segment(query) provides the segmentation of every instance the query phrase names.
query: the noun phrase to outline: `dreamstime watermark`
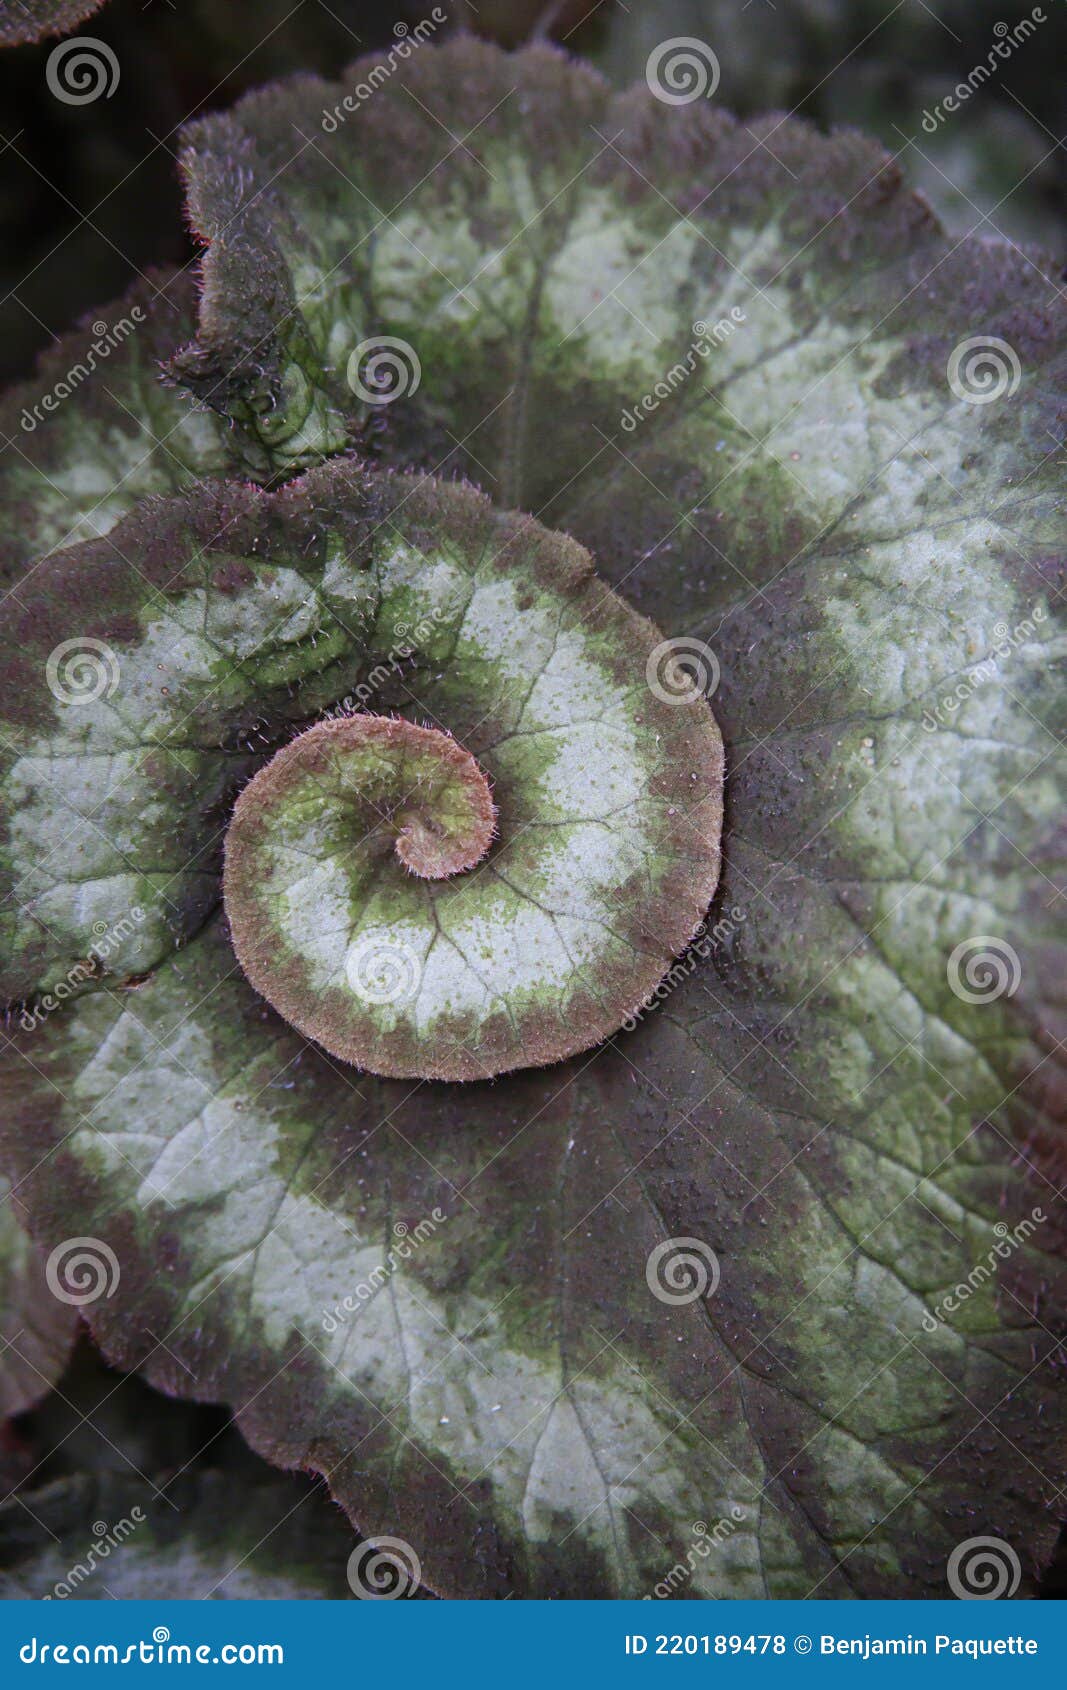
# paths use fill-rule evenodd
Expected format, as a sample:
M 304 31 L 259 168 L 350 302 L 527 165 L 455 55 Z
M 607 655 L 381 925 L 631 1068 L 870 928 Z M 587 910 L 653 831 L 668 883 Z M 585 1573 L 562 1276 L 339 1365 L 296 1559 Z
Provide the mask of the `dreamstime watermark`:
M 367 338 L 354 348 L 348 359 L 346 377 L 350 390 L 364 403 L 376 407 L 385 406 L 400 398 L 409 397 L 417 391 L 421 383 L 422 367 L 417 353 L 407 340 L 394 336 L 380 335 Z
M 707 1559 L 713 1549 L 730 1537 L 746 1517 L 745 1510 L 735 1504 L 730 1508 L 729 1515 L 720 1517 L 710 1529 L 705 1521 L 697 1520 L 691 1527 L 692 1545 L 686 1552 L 685 1562 L 676 1562 L 663 1579 L 658 1581 L 651 1592 L 644 1593 L 643 1600 L 668 1599 L 691 1578 L 700 1561 Z
M 996 935 L 980 934 L 967 937 L 953 948 L 946 965 L 946 977 L 950 989 L 959 1000 L 968 1004 L 981 1005 L 992 1003 L 1004 996 L 1013 997 L 1021 982 L 1021 964 L 1018 954 L 1007 941 Z
M 76 993 L 78 987 L 90 981 L 98 980 L 106 970 L 106 963 L 145 921 L 146 913 L 141 906 L 135 906 L 117 922 L 112 924 L 99 920 L 93 923 L 94 940 L 83 959 L 74 964 L 63 979 L 52 985 L 33 1008 L 25 1007 L 19 1015 L 19 1026 L 27 1033 L 35 1031 L 59 1005 Z
M 718 659 L 708 644 L 690 636 L 680 636 L 662 640 L 651 651 L 646 661 L 646 681 L 651 692 L 660 702 L 671 705 L 693 704 L 699 698 L 710 698 L 718 688 L 721 673 Z
M 701 961 L 706 961 L 716 945 L 723 945 L 733 938 L 747 918 L 747 912 L 735 905 L 710 928 L 705 920 L 701 922 L 685 951 L 673 964 L 662 980 L 627 1016 L 620 1025 L 623 1030 L 632 1031 L 646 1014 L 665 1000 L 673 990 L 693 974 Z
M 645 75 L 646 85 L 656 99 L 670 106 L 683 106 L 714 95 L 720 81 L 720 64 L 717 56 L 707 43 L 698 38 L 677 36 L 658 44 L 647 57 Z
M 69 368 L 61 379 L 54 383 L 51 389 L 31 407 L 23 407 L 19 424 L 25 432 L 31 433 L 87 380 L 92 376 L 99 364 L 105 362 L 134 332 L 147 319 L 140 305 L 132 305 L 128 314 L 111 325 L 101 318 L 92 324 L 92 340 L 83 358 Z
M 1048 1219 L 1040 1207 L 1035 1207 L 1028 1216 L 1011 1228 L 1004 1222 L 997 1223 L 993 1229 L 999 1241 L 991 1247 L 984 1260 L 976 1263 L 965 1280 L 959 1283 L 922 1316 L 922 1327 L 929 1333 L 935 1333 L 940 1326 L 947 1323 L 947 1316 L 955 1313 L 988 1282 L 995 1278 L 999 1263 L 1011 1257 L 1032 1235 Z
M 420 982 L 422 969 L 419 957 L 410 945 L 392 938 L 387 927 L 368 931 L 354 942 L 348 951 L 345 962 L 346 979 L 354 994 L 363 1002 L 372 1006 L 400 1003 L 413 997 Z
M 393 627 L 395 642 L 353 691 L 322 711 L 318 721 L 342 720 L 363 711 L 372 698 L 390 682 L 404 676 L 403 664 L 416 657 L 431 635 L 447 617 L 448 611 L 437 606 L 413 624 L 400 620 Z M 272 748 L 271 729 L 277 730 L 277 725 L 265 716 L 258 716 L 251 722 L 228 731 L 219 742 L 223 752 L 253 754 L 257 749 L 253 742 L 258 739 L 262 746 Z
M 1018 355 L 1010 344 L 1001 338 L 993 335 L 977 335 L 966 338 L 954 347 L 947 363 L 948 385 L 955 398 L 970 405 L 984 405 L 1015 394 L 1021 379 L 1021 365 Z
M 364 79 L 332 109 L 323 108 L 320 128 L 331 135 L 392 76 L 400 64 L 410 57 L 412 52 L 432 35 L 438 27 L 447 21 L 447 13 L 441 6 L 434 6 L 428 17 L 411 28 L 403 21 L 393 25 L 393 33 L 398 38 L 385 57 L 367 71 Z
M 119 1285 L 121 1274 L 118 1258 L 108 1244 L 94 1237 L 77 1237 L 64 1240 L 49 1253 L 45 1268 L 46 1283 L 53 1296 L 68 1306 L 84 1307 L 103 1298 L 107 1300 L 113 1296 Z
M 102 1520 L 94 1522 L 92 1530 L 94 1540 L 84 1558 L 76 1562 L 41 1600 L 62 1600 L 75 1595 L 79 1588 L 114 1551 L 121 1546 L 147 1518 L 140 1506 L 131 1507 L 129 1518 L 124 1517 L 113 1526 Z
M 947 1565 L 947 1582 L 954 1595 L 961 1600 L 996 1600 L 1013 1597 L 1021 1580 L 1021 1564 L 1017 1552 L 1005 1540 L 991 1536 L 978 1536 L 964 1541 L 953 1550 Z
M 79 706 L 112 696 L 119 683 L 120 669 L 117 655 L 104 641 L 90 636 L 82 636 L 66 640 L 54 647 L 46 661 L 46 681 L 49 689 L 58 702 L 67 705 Z
M 712 1297 L 720 1284 L 720 1265 L 715 1251 L 703 1241 L 692 1237 L 673 1237 L 655 1246 L 647 1258 L 645 1275 L 648 1288 L 657 1300 L 670 1306 L 681 1306 Z
M 682 360 L 674 364 L 636 404 L 620 413 L 620 426 L 631 434 L 645 418 L 657 410 L 662 402 L 671 397 L 692 375 L 700 362 L 708 357 L 713 349 L 725 343 L 737 329 L 747 321 L 746 314 L 740 306 L 734 306 L 728 314 L 711 325 L 701 318 L 693 323 L 694 338 Z
M 355 1289 L 330 1310 L 323 1309 L 322 1327 L 330 1336 L 345 1324 L 349 1315 L 356 1314 L 374 1298 L 404 1262 L 410 1259 L 449 1217 L 436 1206 L 428 1217 L 420 1221 L 412 1228 L 402 1221 L 394 1224 L 393 1241 L 383 1262 L 379 1263 Z
M 399 620 L 392 629 L 396 642 L 356 688 L 322 714 L 321 720 L 341 719 L 362 710 L 372 697 L 392 679 L 400 677 L 403 673 L 402 665 L 416 656 L 447 615 L 443 607 L 435 606 L 429 613 L 414 624 Z
M 1037 27 L 1047 21 L 1042 6 L 1033 6 L 1029 15 L 1013 26 L 1000 21 L 992 27 L 996 39 L 985 60 L 975 65 L 964 80 L 931 109 L 924 109 L 922 116 L 922 128 L 929 134 L 934 134 L 947 117 L 960 109 L 982 85 L 998 72 L 1003 61 L 1009 59 L 1016 48 L 1024 44 L 1036 31 Z
M 24 1665 L 114 1667 L 131 1664 L 148 1666 L 231 1665 L 285 1665 L 284 1646 L 278 1643 L 224 1642 L 189 1644 L 172 1642 L 169 1627 L 157 1624 L 148 1638 L 120 1643 L 110 1642 L 54 1642 L 41 1640 L 34 1635 L 19 1648 L 19 1660 Z
M 1036 637 L 1038 626 L 1048 620 L 1046 610 L 1038 605 L 1030 615 L 1011 627 L 1005 621 L 997 621 L 992 630 L 996 643 L 990 654 L 969 668 L 962 679 L 938 700 L 933 709 L 924 711 L 921 721 L 924 732 L 933 733 L 985 684 L 997 678 L 999 661 L 1011 656 L 1020 646 Z
M 74 106 L 89 104 L 102 97 L 111 98 L 119 86 L 120 74 L 119 62 L 112 48 L 96 37 L 78 36 L 60 43 L 52 49 L 46 62 L 45 72 L 46 84 L 51 94 L 62 103 Z
M 352 1592 L 362 1600 L 393 1600 L 404 1597 L 416 1590 L 421 1580 L 421 1562 L 414 1548 L 403 1539 L 387 1536 L 367 1538 L 352 1551 L 347 1564 L 347 1579 Z

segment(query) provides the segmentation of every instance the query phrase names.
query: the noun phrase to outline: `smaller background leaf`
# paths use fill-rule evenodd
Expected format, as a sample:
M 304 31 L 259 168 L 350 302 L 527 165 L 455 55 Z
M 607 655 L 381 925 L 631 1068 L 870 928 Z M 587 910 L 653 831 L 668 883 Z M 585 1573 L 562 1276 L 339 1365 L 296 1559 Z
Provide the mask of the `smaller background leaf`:
M 70 30 L 100 9 L 105 0 L 0 0 L 0 46 L 13 46 L 63 34 Z
M 47 1288 L 43 1258 L 23 1230 L 14 1211 L 8 1181 L 0 1177 L 0 1421 L 20 1413 L 45 1394 L 66 1365 L 77 1323 L 76 1311 L 57 1300 Z

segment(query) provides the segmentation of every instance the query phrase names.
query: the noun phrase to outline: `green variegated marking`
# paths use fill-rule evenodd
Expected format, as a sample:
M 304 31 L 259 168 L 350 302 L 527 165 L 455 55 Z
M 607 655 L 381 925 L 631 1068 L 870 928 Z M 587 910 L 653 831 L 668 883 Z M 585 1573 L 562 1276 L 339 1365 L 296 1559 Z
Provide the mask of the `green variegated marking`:
M 243 516 L 238 498 L 221 542 L 191 504 L 161 508 L 152 528 L 119 529 L 108 557 L 175 537 L 165 584 L 126 570 L 87 677 L 26 657 L 36 694 L 33 726 L 12 726 L 6 788 L 9 861 L 26 865 L 6 915 L 11 950 L 22 950 L 24 990 L 64 999 L 109 977 L 147 973 L 197 926 L 216 894 L 221 817 L 250 761 L 243 729 L 254 711 L 259 742 L 268 746 L 328 682 L 343 717 L 306 731 L 243 793 L 227 844 L 227 897 L 238 955 L 254 983 L 292 1021 L 345 1059 L 387 1073 L 463 1078 L 554 1060 L 606 1037 L 657 984 L 704 914 L 717 882 L 722 768 L 717 730 L 704 700 L 665 704 L 648 690 L 644 670 L 659 636 L 594 580 L 582 554 L 525 523 L 492 522 L 468 496 L 434 491 L 454 516 L 452 541 L 427 558 L 400 527 L 416 488 L 397 489 L 398 513 L 370 530 L 371 557 L 353 565 L 353 535 L 370 528 L 372 499 L 341 470 L 279 506 L 283 538 L 270 533 L 271 501 L 252 501 L 243 551 L 234 533 Z M 362 692 L 469 739 L 478 763 L 439 733 L 374 717 L 382 732 L 367 739 L 345 698 L 363 666 Z M 434 745 L 465 760 L 481 793 L 476 850 L 461 852 L 463 791 L 437 779 Z M 334 501 L 323 563 L 281 563 L 306 551 L 320 500 Z M 39 585 L 42 610 L 63 590 L 60 564 Z M 93 564 L 71 553 L 75 582 Z M 341 500 L 356 495 L 347 527 Z
M 61 667 L 49 691 L 46 642 L 39 638 L 25 671 L 34 709 L 32 724 L 11 724 L 4 735 L 5 858 L 14 886 L 0 919 L 8 958 L 24 957 L 24 971 L 12 981 L 15 995 L 81 986 L 95 948 L 108 975 L 140 974 L 160 961 L 217 898 L 217 851 L 190 818 L 225 800 L 247 759 L 240 733 L 241 721 L 265 689 L 288 683 L 351 651 L 351 637 L 330 615 L 312 586 L 293 569 L 267 567 L 239 598 L 209 596 L 199 587 L 166 595 L 147 589 L 131 568 L 123 571 L 138 634 L 86 649 L 93 665 L 85 684 Z M 42 577 L 43 604 L 52 588 Z M 243 667 L 254 658 L 254 677 Z
M 226 1172 L 185 1259 L 178 1299 L 167 1320 L 180 1323 L 222 1296 L 240 1303 L 266 1343 L 283 1350 L 296 1341 L 323 1370 L 322 1413 L 349 1415 L 369 1400 L 391 1405 L 408 1437 L 429 1448 L 451 1477 L 456 1507 L 469 1512 L 461 1493 L 490 1479 L 499 1529 L 548 1569 L 558 1557 L 561 1530 L 575 1530 L 573 1549 L 601 1560 L 612 1582 L 640 1593 L 669 1571 L 694 1522 L 730 1522 L 706 1555 L 695 1554 L 689 1595 L 759 1596 L 765 1592 L 755 1531 L 765 1473 L 758 1450 L 741 1426 L 724 1427 L 713 1448 L 691 1429 L 683 1443 L 704 1451 L 699 1478 L 670 1443 L 676 1415 L 620 1354 L 593 1342 L 601 1357 L 573 1380 L 552 1344 L 530 1346 L 520 1335 L 491 1273 L 478 1273 L 460 1305 L 447 1290 L 447 1260 L 465 1223 L 450 1201 L 408 1224 L 385 1224 L 381 1191 L 368 1189 L 369 1211 L 324 1203 L 321 1181 L 328 1169 L 318 1129 L 306 1118 L 304 1088 L 266 1085 L 274 1060 L 261 1040 L 232 1075 L 233 1035 L 252 1006 L 250 989 L 237 977 L 226 982 L 214 1004 L 221 1022 L 204 1006 L 189 1013 L 183 966 L 177 961 L 158 970 L 133 1013 L 98 996 L 81 1004 L 69 1024 L 70 1053 L 86 1063 L 70 1090 L 70 1107 L 82 1114 L 71 1147 L 91 1184 L 136 1201 L 143 1217 L 129 1250 L 149 1249 L 152 1229 L 167 1216 L 201 1208 L 205 1151 L 224 1151 Z M 127 1127 L 144 1103 L 139 1075 L 151 1064 L 158 1095 L 149 1133 Z M 633 1532 L 629 1511 L 677 1524 L 680 1541 Z M 486 1154 L 481 1130 L 462 1159 L 471 1166 Z M 550 1319 L 550 1291 L 537 1292 L 543 1320 Z M 201 942 L 215 952 L 221 941 L 214 929 Z
M 199 478 L 226 472 L 226 432 L 210 411 L 162 384 L 161 363 L 189 338 L 195 318 L 196 289 L 190 276 L 161 274 L 138 283 L 128 295 L 94 312 L 92 321 L 62 339 L 45 356 L 35 377 L 6 394 L 0 412 L 0 586 L 8 587 L 45 552 L 103 535 L 145 496 L 177 492 Z

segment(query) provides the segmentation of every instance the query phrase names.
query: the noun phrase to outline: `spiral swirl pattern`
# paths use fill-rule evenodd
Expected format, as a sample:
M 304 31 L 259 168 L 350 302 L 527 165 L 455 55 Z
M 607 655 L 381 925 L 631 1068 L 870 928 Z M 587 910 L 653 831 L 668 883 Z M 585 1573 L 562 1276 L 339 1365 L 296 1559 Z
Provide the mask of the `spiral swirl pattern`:
M 52 1250 L 46 1262 L 45 1275 L 49 1290 L 60 1301 L 70 1306 L 82 1307 L 113 1295 L 120 1281 L 120 1264 L 113 1250 L 102 1240 L 92 1237 L 79 1237 L 64 1240 Z
M 656 1246 L 650 1254 L 646 1264 L 646 1281 L 653 1295 L 661 1302 L 676 1306 L 685 1305 L 712 1296 L 718 1287 L 720 1276 L 720 1267 L 716 1253 L 705 1241 L 691 1237 L 675 1237 L 667 1240 Z
M 1020 958 L 1012 946 L 1004 939 L 996 935 L 978 934 L 961 941 L 950 954 L 946 970 L 949 987 L 956 997 L 967 1004 L 989 1004 L 1005 996 L 1012 996 L 1019 988 L 1022 974 Z
M 955 1548 L 948 1562 L 947 1579 L 953 1593 L 959 1600 L 996 1600 L 1013 1596 L 1021 1580 L 1021 1565 L 1017 1554 L 1010 1544 L 996 1537 L 980 1536 L 965 1541 Z
M 717 56 L 708 44 L 698 38 L 680 37 L 661 42 L 650 54 L 646 64 L 646 83 L 651 93 L 664 104 L 676 106 L 688 105 L 701 98 L 711 98 L 720 80 L 720 66 Z
M 53 96 L 66 105 L 90 105 L 101 97 L 110 98 L 118 87 L 120 76 L 119 62 L 112 48 L 96 37 L 80 36 L 60 43 L 50 52 L 46 67 L 46 83 Z
M 353 1593 L 362 1600 L 397 1600 L 413 1594 L 421 1580 L 421 1565 L 418 1555 L 409 1543 L 396 1537 L 381 1536 L 367 1539 L 354 1550 L 349 1558 L 347 1571 L 348 1581 Z
M 1021 379 L 1021 366 L 1018 354 L 1010 344 L 1000 337 L 989 335 L 980 335 L 966 338 L 955 346 L 948 361 L 947 373 L 950 390 L 957 399 L 972 405 L 984 405 L 1015 394 Z
M 472 490 L 372 475 L 344 463 L 314 472 L 275 495 L 234 487 L 144 510 L 109 536 L 42 567 L 38 591 L 50 606 L 64 595 L 63 570 L 100 583 L 101 615 L 80 643 L 113 651 L 117 691 L 93 677 L 76 712 L 51 693 L 42 733 L 59 751 L 52 782 L 34 784 L 19 824 L 62 839 L 47 870 L 48 948 L 28 911 L 38 888 L 34 866 L 6 917 L 31 993 L 86 953 L 89 935 L 135 906 L 143 913 L 126 944 L 149 969 L 203 924 L 219 897 L 214 840 L 225 836 L 225 909 L 235 953 L 251 985 L 295 1027 L 343 1060 L 384 1075 L 464 1080 L 556 1061 L 611 1035 L 657 985 L 702 919 L 718 878 L 722 775 L 721 741 L 706 701 L 692 685 L 658 694 L 645 677 L 660 636 L 597 579 L 580 547 L 524 518 L 502 517 Z M 106 759 L 115 776 L 92 822 L 71 834 L 69 816 L 86 757 Z M 144 705 L 150 720 L 151 756 L 130 747 L 125 714 Z M 43 740 L 28 726 L 16 751 L 16 767 L 32 768 Z M 109 566 L 124 554 L 158 559 L 158 577 Z M 91 850 L 103 871 L 86 882 L 77 858 Z M 104 863 L 100 837 L 123 842 L 119 861 Z M 44 611 L 29 624 L 48 637 Z

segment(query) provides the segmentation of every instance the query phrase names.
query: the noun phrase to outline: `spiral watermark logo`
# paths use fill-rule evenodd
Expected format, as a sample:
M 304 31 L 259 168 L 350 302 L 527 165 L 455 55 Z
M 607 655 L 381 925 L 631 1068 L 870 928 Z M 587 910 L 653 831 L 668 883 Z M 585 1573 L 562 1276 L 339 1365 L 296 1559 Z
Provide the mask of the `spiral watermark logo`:
M 382 931 L 368 933 L 354 943 L 347 956 L 345 966 L 348 982 L 355 995 L 368 1005 L 382 1005 L 404 1001 L 413 995 L 419 983 L 421 968 L 416 952 L 409 945 L 393 940 Z
M 397 399 L 411 396 L 419 389 L 422 373 L 421 364 L 415 349 L 404 339 L 392 336 L 377 336 L 362 341 L 350 355 L 347 366 L 347 381 L 351 390 L 362 402 L 374 406 L 388 405 Z
M 92 103 L 101 97 L 110 98 L 116 91 L 120 78 L 120 65 L 112 47 L 95 37 L 79 36 L 60 43 L 50 51 L 45 70 L 46 84 L 52 95 L 63 103 L 78 106 Z
M 689 636 L 682 636 L 661 641 L 650 653 L 646 662 L 646 681 L 654 696 L 665 704 L 691 704 L 701 697 L 709 698 L 716 692 L 720 679 L 720 664 L 715 654 L 707 644 Z
M 968 1004 L 988 1004 L 1006 996 L 1013 996 L 1020 986 L 1022 969 L 1019 956 L 1009 943 L 998 936 L 982 934 L 969 937 L 958 944 L 948 958 L 946 974 L 949 987 L 957 998 Z
M 646 1281 L 653 1296 L 665 1304 L 678 1306 L 709 1298 L 716 1292 L 720 1278 L 720 1266 L 716 1253 L 702 1240 L 689 1237 L 677 1237 L 666 1240 L 651 1251 L 646 1261 Z
M 118 660 L 113 650 L 103 641 L 89 636 L 64 640 L 52 650 L 46 662 L 46 680 L 50 691 L 59 702 L 69 705 L 81 705 L 112 696 L 118 685 L 120 672 Z
M 646 64 L 646 83 L 651 93 L 663 103 L 674 106 L 688 105 L 701 98 L 712 98 L 720 81 L 720 61 L 708 44 L 698 38 L 678 37 L 662 42 L 649 54 Z
M 169 1628 L 162 1626 L 158 1626 L 153 1629 L 152 1637 L 155 1644 L 164 1644 L 170 1641 L 171 1634 Z
M 418 1556 L 410 1544 L 399 1538 L 383 1536 L 370 1538 L 359 1544 L 349 1557 L 347 1568 L 348 1583 L 354 1594 L 362 1600 L 393 1600 L 404 1597 L 417 1588 L 421 1580 L 421 1564 Z
M 972 336 L 958 343 L 950 355 L 947 367 L 948 384 L 953 395 L 960 401 L 974 405 L 984 405 L 1015 394 L 1021 380 L 1021 367 L 1018 355 L 1010 344 L 997 336 Z
M 104 1298 L 109 1300 L 119 1285 L 120 1267 L 116 1255 L 106 1243 L 93 1237 L 78 1237 L 62 1241 L 49 1254 L 45 1269 L 46 1284 L 54 1297 L 69 1306 L 82 1307 Z
M 979 1536 L 964 1541 L 953 1550 L 947 1565 L 947 1581 L 954 1595 L 961 1600 L 995 1600 L 1014 1596 L 1021 1579 L 1021 1564 L 1016 1551 L 1004 1540 L 990 1536 Z

